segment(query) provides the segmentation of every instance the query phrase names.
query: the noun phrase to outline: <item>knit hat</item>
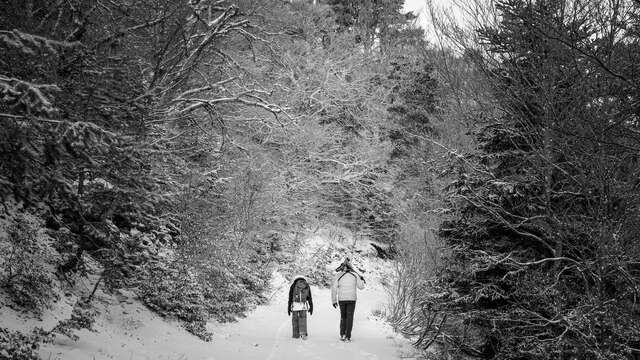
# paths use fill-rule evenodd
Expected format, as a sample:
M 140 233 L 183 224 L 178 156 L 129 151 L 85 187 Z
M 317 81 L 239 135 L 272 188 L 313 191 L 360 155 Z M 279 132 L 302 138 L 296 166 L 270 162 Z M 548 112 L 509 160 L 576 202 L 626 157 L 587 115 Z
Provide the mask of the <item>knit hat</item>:
M 347 257 L 336 269 L 335 271 L 338 272 L 353 270 L 353 266 L 352 266 L 349 258 Z

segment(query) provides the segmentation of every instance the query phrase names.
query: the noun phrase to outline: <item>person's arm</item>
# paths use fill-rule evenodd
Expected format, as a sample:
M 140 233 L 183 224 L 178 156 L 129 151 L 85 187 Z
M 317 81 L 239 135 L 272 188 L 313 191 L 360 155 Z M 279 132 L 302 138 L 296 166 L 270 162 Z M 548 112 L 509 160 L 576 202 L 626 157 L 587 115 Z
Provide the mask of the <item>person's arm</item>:
M 331 289 L 331 296 L 332 304 L 334 308 L 337 306 L 337 291 L 338 281 L 338 277 L 335 277 L 332 284 Z
M 310 315 L 312 315 L 313 311 L 313 302 L 311 292 L 311 288 L 309 287 L 308 301 L 309 305 L 309 310 L 308 310 Z
M 288 300 L 288 304 L 287 309 L 288 315 L 291 315 L 291 309 L 293 296 L 293 292 L 295 281 L 294 284 L 291 285 L 289 292 Z
M 363 276 L 354 270 L 353 272 L 356 277 L 356 285 L 359 290 L 360 290 L 364 289 L 366 281 L 365 280 Z

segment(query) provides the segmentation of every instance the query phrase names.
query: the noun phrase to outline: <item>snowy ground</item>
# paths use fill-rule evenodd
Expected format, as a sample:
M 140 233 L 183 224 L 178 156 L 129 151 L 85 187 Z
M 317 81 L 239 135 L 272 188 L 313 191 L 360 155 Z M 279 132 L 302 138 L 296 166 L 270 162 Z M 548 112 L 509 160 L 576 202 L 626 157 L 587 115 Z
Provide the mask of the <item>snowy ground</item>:
M 309 339 L 305 340 L 292 338 L 290 318 L 286 314 L 286 301 L 288 286 L 276 292 L 275 297 L 269 305 L 259 308 L 246 319 L 236 324 L 222 327 L 216 332 L 224 338 L 212 346 L 215 350 L 210 359 L 248 359 L 289 360 L 305 359 L 312 360 L 356 359 L 371 360 L 378 359 L 385 360 L 407 358 L 412 351 L 407 341 L 398 337 L 381 321 L 372 316 L 373 311 L 381 309 L 384 305 L 384 292 L 379 288 L 368 289 L 359 293 L 354 322 L 353 343 L 344 343 L 339 340 L 339 311 L 331 307 L 330 290 L 311 288 L 314 299 L 314 314 L 309 317 L 308 324 Z
M 354 322 L 353 343 L 339 342 L 339 311 L 331 307 L 330 290 L 312 287 L 314 302 L 314 313 L 308 320 L 309 339 L 305 340 L 291 338 L 291 320 L 286 311 L 289 281 L 278 273 L 274 275 L 269 303 L 259 307 L 238 322 L 229 324 L 210 323 L 209 328 L 214 334 L 212 342 L 206 343 L 189 334 L 177 324 L 162 319 L 135 300 L 133 294 L 124 292 L 116 296 L 98 293 L 100 315 L 95 324 L 95 332 L 84 331 L 78 332 L 80 339 L 75 342 L 60 335 L 53 344 L 43 346 L 41 353 L 42 359 L 87 360 L 113 359 L 204 360 L 256 359 L 265 360 L 319 360 L 365 359 L 370 360 L 414 359 L 410 343 L 393 333 L 389 327 L 374 315 L 384 309 L 386 298 L 385 292 L 379 282 L 384 275 L 384 261 L 353 252 L 357 264 L 377 271 L 366 274 L 368 284 L 366 289 L 359 292 Z M 36 324 L 10 309 L 3 307 L 0 314 L 4 326 L 12 328 L 47 327 L 48 322 L 55 323 L 55 318 L 45 317 L 42 322 Z M 71 306 L 63 301 L 58 302 L 58 317 L 68 316 Z M 317 237 L 309 239 L 308 247 L 324 246 L 325 241 Z

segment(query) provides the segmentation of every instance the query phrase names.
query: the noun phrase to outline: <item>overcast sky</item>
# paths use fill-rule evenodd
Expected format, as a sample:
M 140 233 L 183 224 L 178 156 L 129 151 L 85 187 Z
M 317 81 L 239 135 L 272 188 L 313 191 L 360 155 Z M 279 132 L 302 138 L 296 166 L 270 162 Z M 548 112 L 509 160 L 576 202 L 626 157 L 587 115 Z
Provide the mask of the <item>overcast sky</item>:
M 418 23 L 427 31 L 427 36 L 429 39 L 431 30 L 429 27 L 429 20 L 427 2 L 429 0 L 405 0 L 405 10 L 411 11 L 418 16 Z M 433 0 L 437 3 L 441 3 L 448 2 L 448 0 Z
M 424 8 L 426 0 L 405 0 L 405 8 L 409 10 L 415 11 Z
M 430 26 L 429 15 L 429 8 L 427 4 L 430 2 L 434 4 L 437 8 L 446 9 L 449 11 L 453 11 L 457 16 L 461 13 L 455 9 L 454 0 L 405 0 L 405 10 L 411 11 L 418 15 L 418 23 L 425 29 L 427 38 L 432 40 L 433 32 Z M 461 19 L 461 17 L 456 16 L 456 18 Z

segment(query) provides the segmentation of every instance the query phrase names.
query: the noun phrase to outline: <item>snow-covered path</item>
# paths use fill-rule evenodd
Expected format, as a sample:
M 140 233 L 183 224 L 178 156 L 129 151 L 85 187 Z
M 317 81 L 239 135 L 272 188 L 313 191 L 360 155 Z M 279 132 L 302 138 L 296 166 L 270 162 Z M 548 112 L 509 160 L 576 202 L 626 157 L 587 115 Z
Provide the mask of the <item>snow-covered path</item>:
M 234 324 L 221 326 L 213 330 L 217 335 L 211 346 L 211 355 L 205 359 L 290 360 L 336 360 L 340 359 L 367 360 L 379 359 L 384 360 L 406 358 L 411 349 L 406 340 L 399 338 L 382 322 L 375 319 L 372 315 L 372 311 L 383 307 L 384 293 L 381 289 L 366 289 L 359 294 L 354 322 L 353 340 L 350 344 L 339 341 L 339 312 L 330 305 L 330 293 L 328 289 L 311 288 L 314 299 L 314 314 L 308 318 L 308 328 L 309 336 L 307 340 L 293 339 L 291 331 L 291 320 L 286 313 L 286 298 L 288 289 L 278 290 L 270 304 L 259 307 L 246 318 Z
M 408 341 L 394 334 L 386 324 L 372 315 L 372 311 L 383 309 L 385 296 L 381 287 L 372 286 L 359 293 L 354 322 L 353 343 L 339 342 L 339 311 L 331 307 L 329 290 L 312 287 L 314 302 L 314 313 L 308 320 L 309 339 L 305 340 L 291 338 L 291 319 L 286 312 L 286 298 L 288 294 L 288 284 L 283 283 L 272 292 L 272 299 L 268 304 L 259 306 L 238 322 L 228 324 L 210 323 L 208 327 L 214 334 L 212 342 L 203 342 L 187 332 L 176 323 L 164 320 L 133 299 L 114 302 L 106 306 L 102 316 L 96 321 L 95 332 L 79 331 L 80 339 L 76 342 L 60 336 L 53 344 L 44 345 L 41 350 L 42 359 L 87 360 L 119 359 L 128 360 L 325 360 L 374 360 L 414 359 L 412 350 Z M 20 318 L 16 316 L 11 322 L 21 322 Z

